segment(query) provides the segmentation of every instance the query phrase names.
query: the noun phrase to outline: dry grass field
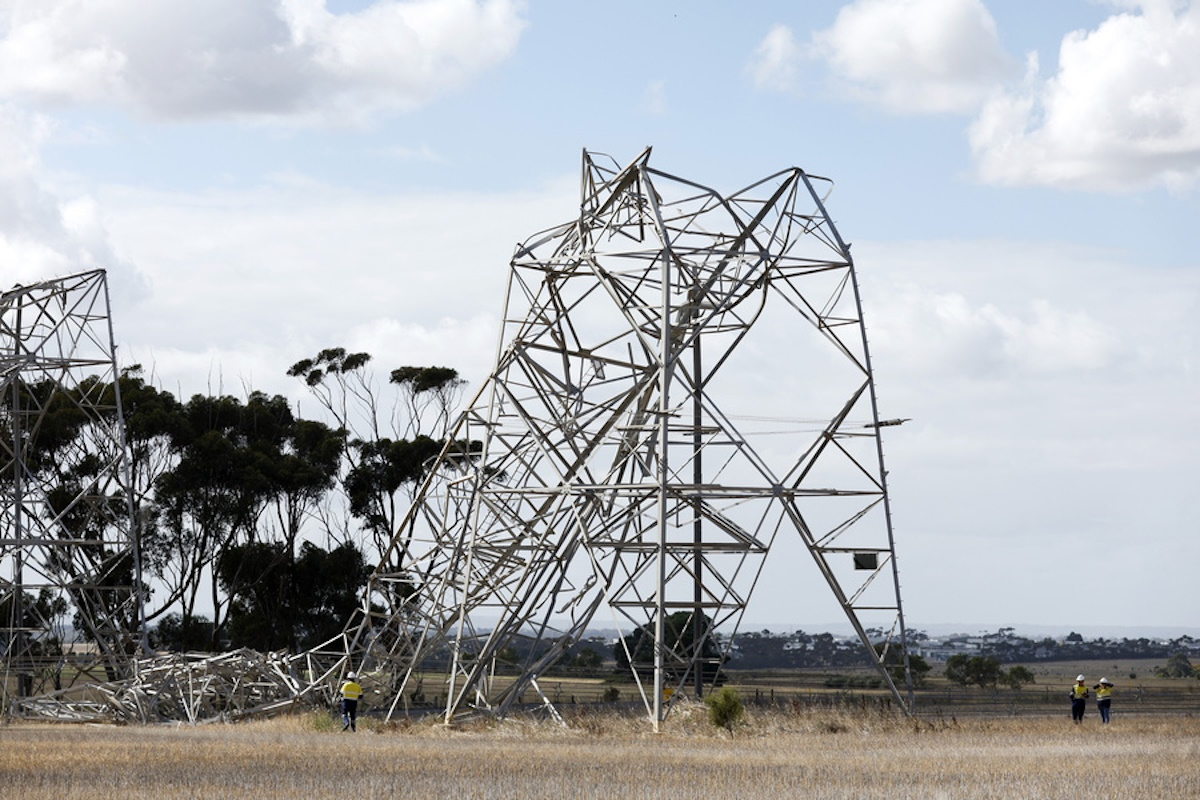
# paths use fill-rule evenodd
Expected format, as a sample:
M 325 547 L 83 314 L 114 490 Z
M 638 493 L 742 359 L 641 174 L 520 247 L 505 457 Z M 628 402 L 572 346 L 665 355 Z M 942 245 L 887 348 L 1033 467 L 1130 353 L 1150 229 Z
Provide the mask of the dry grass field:
M 875 711 L 748 708 L 746 724 L 733 735 L 710 726 L 702 705 L 683 705 L 657 735 L 640 716 L 576 710 L 565 729 L 551 722 L 524 720 L 466 722 L 450 729 L 430 720 L 389 726 L 362 719 L 358 734 L 341 734 L 328 715 L 310 714 L 253 723 L 183 727 L 115 727 L 12 723 L 0 725 L 0 797 L 28 800 L 71 798 L 357 798 L 668 798 L 691 797 L 762 798 L 995 798 L 1173 800 L 1200 796 L 1200 714 L 1120 715 L 1104 728 L 1093 715 L 1081 726 L 1072 725 L 1065 713 L 1046 716 L 905 719 Z

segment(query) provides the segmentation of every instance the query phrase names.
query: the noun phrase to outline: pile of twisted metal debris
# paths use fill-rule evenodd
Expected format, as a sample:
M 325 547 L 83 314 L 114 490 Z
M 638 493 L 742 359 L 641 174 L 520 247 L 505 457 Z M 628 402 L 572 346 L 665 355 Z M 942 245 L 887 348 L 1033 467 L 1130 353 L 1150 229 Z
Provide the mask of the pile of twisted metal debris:
M 101 683 L 84 683 L 43 695 L 12 700 L 9 711 L 18 718 L 75 722 L 141 723 L 230 721 L 274 714 L 302 707 L 328 707 L 333 703 L 336 683 L 345 667 L 345 650 L 319 650 L 293 655 L 243 649 L 225 653 L 172 653 L 136 660 L 131 678 Z

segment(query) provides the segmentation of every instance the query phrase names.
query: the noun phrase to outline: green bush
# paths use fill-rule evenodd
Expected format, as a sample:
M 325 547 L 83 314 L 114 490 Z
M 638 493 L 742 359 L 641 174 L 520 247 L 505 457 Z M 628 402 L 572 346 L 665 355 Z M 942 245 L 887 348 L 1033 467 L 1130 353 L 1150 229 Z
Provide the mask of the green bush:
M 1156 677 L 1173 678 L 1184 678 L 1197 676 L 1197 672 L 1187 656 L 1185 652 L 1176 652 L 1168 658 L 1166 666 L 1155 669 Z
M 708 695 L 705 699 L 710 721 L 713 725 L 733 732 L 735 726 L 741 722 L 745 714 L 745 710 L 741 700 L 736 691 L 730 687 L 726 686 Z

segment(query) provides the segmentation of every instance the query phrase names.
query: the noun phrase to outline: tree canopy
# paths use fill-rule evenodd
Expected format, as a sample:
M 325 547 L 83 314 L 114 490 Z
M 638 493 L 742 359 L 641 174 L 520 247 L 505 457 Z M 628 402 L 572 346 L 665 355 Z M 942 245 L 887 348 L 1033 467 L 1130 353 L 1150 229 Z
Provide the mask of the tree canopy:
M 320 419 L 303 419 L 287 398 L 248 389 L 244 397 L 197 393 L 185 402 L 150 383 L 139 364 L 122 370 L 116 387 L 94 380 L 79 389 L 112 398 L 120 390 L 135 518 L 133 530 L 139 544 L 148 603 L 146 619 L 159 626 L 152 640 L 159 646 L 194 649 L 244 645 L 266 649 L 310 647 L 340 632 L 357 608 L 371 566 L 410 503 L 412 493 L 446 443 L 446 430 L 463 381 L 448 366 L 401 367 L 389 372 L 387 385 L 379 386 L 371 375 L 372 356 L 330 347 L 288 369 L 318 401 Z M 29 460 L 31 468 L 54 475 L 63 497 L 91 475 L 100 456 L 88 434 L 88 421 L 52 383 L 22 386 L 29 404 L 49 407 Z M 132 563 L 101 565 L 111 580 L 132 581 Z M 33 597 L 28 608 L 41 608 Z

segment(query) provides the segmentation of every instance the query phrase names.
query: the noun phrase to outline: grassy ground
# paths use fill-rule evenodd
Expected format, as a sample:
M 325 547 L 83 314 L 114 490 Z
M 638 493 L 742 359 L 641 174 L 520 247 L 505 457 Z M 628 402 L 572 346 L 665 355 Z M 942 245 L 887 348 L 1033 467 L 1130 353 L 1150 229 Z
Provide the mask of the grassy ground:
M 937 665 L 916 693 L 916 709 L 921 716 L 952 715 L 1040 715 L 1069 714 L 1066 695 L 1077 674 L 1083 673 L 1090 688 L 1103 676 L 1115 683 L 1114 711 L 1127 715 L 1159 715 L 1171 713 L 1200 713 L 1200 680 L 1155 677 L 1154 669 L 1164 664 L 1163 658 L 1145 660 L 1046 662 L 1024 665 L 1034 674 L 1035 682 L 1016 690 L 1001 686 L 990 688 L 956 686 L 944 678 L 942 665 Z M 748 701 L 820 703 L 828 699 L 845 703 L 849 699 L 887 701 L 888 693 L 882 689 L 866 689 L 852 683 L 845 689 L 830 688 L 830 678 L 858 677 L 877 680 L 877 674 L 869 668 L 856 670 L 787 670 L 744 672 L 730 670 L 730 681 Z M 1095 713 L 1094 705 L 1089 702 L 1089 713 Z
M 1191 700 L 1193 705 L 1200 704 L 1200 681 L 1156 678 L 1153 670 L 1164 665 L 1166 659 L 1043 662 L 1024 665 L 1035 675 L 1035 681 L 1018 692 L 1002 687 L 992 691 L 958 687 L 943 679 L 944 665 L 937 665 L 916 698 L 919 705 L 934 710 L 958 709 L 968 713 L 990 713 L 995 705 L 1010 711 L 1015 706 L 1047 714 L 1050 706 L 1062 706 L 1067 688 L 1074 683 L 1074 676 L 1082 672 L 1088 677 L 1088 686 L 1094 685 L 1102 675 L 1110 678 L 1117 686 L 1115 703 L 1132 711 L 1135 701 L 1153 714 Z M 843 698 L 847 695 L 885 697 L 886 690 L 864 691 L 861 683 L 838 686 L 834 679 L 857 677 L 878 683 L 877 672 L 865 667 L 856 669 L 833 669 L 727 670 L 727 680 L 747 701 L 778 702 Z M 547 698 L 557 706 L 596 703 L 606 699 L 606 692 L 615 692 L 618 702 L 640 702 L 641 695 L 631 680 L 617 680 L 603 673 L 593 677 L 553 674 L 540 678 L 540 685 Z M 442 707 L 444 696 L 428 691 L 414 708 L 424 710 Z M 537 704 L 541 698 L 530 688 L 522 695 L 525 703 Z M 507 686 L 508 677 L 496 678 L 496 690 Z M 433 676 L 428 684 L 439 685 L 441 676 Z
M 1104 728 L 1094 718 L 1077 727 L 1064 717 L 925 718 L 914 720 L 868 710 L 749 708 L 747 722 L 732 735 L 710 726 L 702 706 L 684 704 L 657 735 L 639 715 L 576 709 L 568 718 L 568 727 L 526 719 L 468 722 L 449 729 L 431 719 L 389 726 L 362 719 L 358 735 L 341 734 L 328 715 L 312 714 L 238 725 L 125 728 L 14 723 L 0 726 L 0 798 L 173 798 L 252 797 L 257 799 L 346 797 L 565 798 L 791 797 L 801 795 L 824 798 L 1087 798 L 1171 799 L 1200 796 L 1200 714 L 1120 717 Z

